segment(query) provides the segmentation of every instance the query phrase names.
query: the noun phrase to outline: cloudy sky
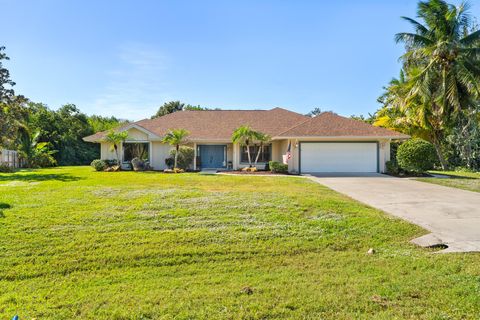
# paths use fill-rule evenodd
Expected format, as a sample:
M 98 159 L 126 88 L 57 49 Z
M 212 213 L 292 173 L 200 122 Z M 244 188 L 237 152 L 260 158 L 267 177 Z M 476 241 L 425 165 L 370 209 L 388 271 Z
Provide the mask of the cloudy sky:
M 0 36 L 0 45 L 5 45 L 11 60 L 7 64 L 13 80 L 17 82 L 16 91 L 55 109 L 66 103 L 73 103 L 88 114 L 110 115 L 135 120 L 150 117 L 163 102 L 174 100 L 207 107 L 230 109 L 264 109 L 278 106 L 305 113 L 315 107 L 347 115 L 372 113 L 379 107 L 375 99 L 382 93 L 382 88 L 399 70 L 398 59 L 404 49 L 393 41 L 394 33 L 411 30 L 408 24 L 400 19 L 402 15 L 415 17 L 416 1 L 404 0 L 373 0 L 309 1 L 303 0 L 173 1 L 128 1 L 0 0 L 3 27 Z M 472 14 L 480 17 L 480 5 L 473 2 Z

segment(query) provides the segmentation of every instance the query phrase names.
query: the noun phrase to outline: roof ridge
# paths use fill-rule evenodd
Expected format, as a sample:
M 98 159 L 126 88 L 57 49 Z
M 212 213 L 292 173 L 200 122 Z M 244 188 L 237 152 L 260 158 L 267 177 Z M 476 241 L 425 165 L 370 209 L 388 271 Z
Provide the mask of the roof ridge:
M 358 127 L 363 128 L 366 130 L 373 131 L 377 130 L 378 134 L 384 134 L 387 136 L 388 132 L 395 136 L 409 136 L 402 133 L 389 129 L 381 127 L 374 126 L 371 124 L 357 119 L 353 119 L 349 117 L 342 116 L 334 112 L 330 111 L 328 112 L 323 112 L 318 115 L 307 120 L 303 122 L 280 133 L 279 136 L 286 136 L 292 131 L 308 123 L 312 123 L 316 121 L 329 121 L 329 116 L 339 119 L 342 121 L 344 121 L 350 125 L 354 126 L 353 123 Z M 330 122 L 335 122 L 336 120 L 330 118 Z M 300 134 L 303 136 L 304 134 Z
M 314 118 L 309 118 L 304 121 L 293 126 L 277 134 L 277 136 L 279 136 L 286 132 L 295 128 L 312 120 Z
M 210 112 L 229 111 L 234 111 L 251 112 L 255 112 L 262 111 L 267 112 L 265 111 L 270 111 L 272 110 L 260 109 L 252 109 L 248 110 L 244 109 L 221 109 L 217 110 L 215 109 L 212 109 L 208 110 L 181 110 L 180 112 Z M 175 113 L 174 111 L 173 113 Z M 172 114 L 171 112 L 170 114 Z

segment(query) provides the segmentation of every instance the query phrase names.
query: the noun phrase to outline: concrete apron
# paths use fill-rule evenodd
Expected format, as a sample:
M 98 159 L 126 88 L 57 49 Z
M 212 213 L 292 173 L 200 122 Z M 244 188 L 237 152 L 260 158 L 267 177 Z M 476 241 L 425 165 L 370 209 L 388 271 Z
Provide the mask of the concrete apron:
M 326 186 L 336 191 L 344 194 L 356 200 L 395 216 L 416 224 L 430 231 L 431 233 L 411 241 L 416 244 L 424 247 L 449 246 L 440 253 L 457 252 L 480 252 L 480 194 L 478 193 L 402 178 L 396 178 L 384 175 L 376 174 L 368 176 L 339 176 L 335 177 L 318 175 L 312 175 L 308 176 L 311 180 Z

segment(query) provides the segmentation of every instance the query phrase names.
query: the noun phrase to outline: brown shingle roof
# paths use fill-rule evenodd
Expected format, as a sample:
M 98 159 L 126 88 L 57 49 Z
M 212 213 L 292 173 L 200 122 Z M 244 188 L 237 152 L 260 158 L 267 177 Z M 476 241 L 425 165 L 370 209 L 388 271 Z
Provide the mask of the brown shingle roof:
M 230 140 L 234 130 L 240 126 L 245 125 L 249 125 L 252 129 L 260 131 L 269 135 L 274 136 L 305 121 L 310 118 L 300 114 L 280 108 L 276 108 L 269 110 L 219 110 L 197 111 L 181 111 L 172 113 L 158 118 L 141 120 L 133 123 L 159 136 L 163 136 L 171 129 L 187 129 L 190 133 L 189 140 Z M 100 141 L 107 132 L 102 132 L 83 138 L 87 141 Z M 129 124 L 116 130 L 120 130 L 132 124 Z
M 401 133 L 380 127 L 376 127 L 365 122 L 340 116 L 332 112 L 323 112 L 317 116 L 306 121 L 292 128 L 281 133 L 278 137 L 375 137 L 396 138 L 400 139 L 409 138 L 409 136 Z
M 324 137 L 341 136 L 354 136 L 404 138 L 409 138 L 406 135 L 382 128 L 372 126 L 363 122 L 339 116 L 330 112 L 323 113 L 313 118 L 280 108 L 276 108 L 269 110 L 219 110 L 197 111 L 180 111 L 153 119 L 146 119 L 124 125 L 115 130 L 120 131 L 132 125 L 136 125 L 149 131 L 160 137 L 164 136 L 170 129 L 185 129 L 190 132 L 189 140 L 230 140 L 234 130 L 242 125 L 247 125 L 272 137 L 299 137 L 320 136 Z M 84 138 L 85 141 L 101 141 L 107 132 L 101 132 Z

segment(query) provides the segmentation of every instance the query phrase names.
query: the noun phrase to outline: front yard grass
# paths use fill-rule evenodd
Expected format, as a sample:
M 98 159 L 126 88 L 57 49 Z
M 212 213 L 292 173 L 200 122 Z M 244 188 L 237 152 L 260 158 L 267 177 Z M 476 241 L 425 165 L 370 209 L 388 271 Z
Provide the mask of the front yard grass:
M 480 173 L 470 172 L 444 171 L 431 171 L 432 174 L 439 174 L 448 176 L 443 178 L 418 178 L 417 180 L 441 185 L 449 187 L 457 188 L 476 192 L 480 192 Z
M 171 174 L 123 172 L 114 173 L 94 172 L 88 167 L 62 167 L 0 175 L 0 319 L 8 319 L 17 314 L 24 319 L 288 319 L 477 319 L 480 312 L 480 254 L 437 254 L 410 244 L 409 240 L 426 233 L 420 228 L 363 205 L 320 185 L 299 177 L 210 176 L 194 174 Z M 365 254 L 371 246 L 377 252 L 372 255 Z

